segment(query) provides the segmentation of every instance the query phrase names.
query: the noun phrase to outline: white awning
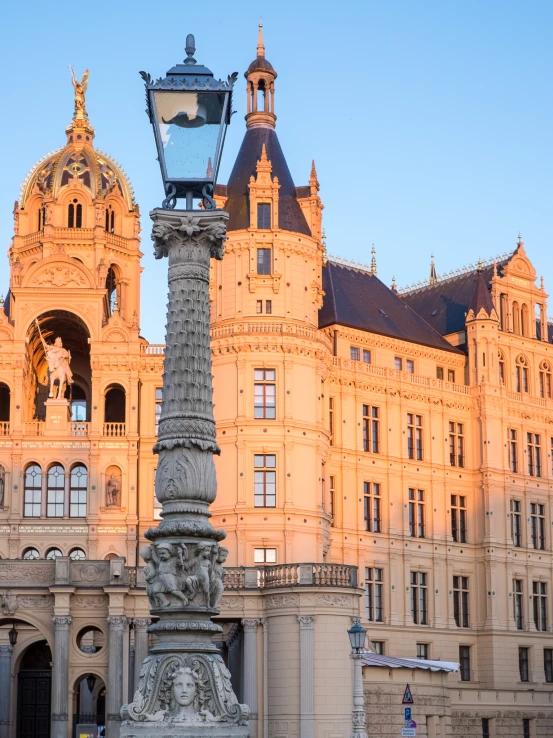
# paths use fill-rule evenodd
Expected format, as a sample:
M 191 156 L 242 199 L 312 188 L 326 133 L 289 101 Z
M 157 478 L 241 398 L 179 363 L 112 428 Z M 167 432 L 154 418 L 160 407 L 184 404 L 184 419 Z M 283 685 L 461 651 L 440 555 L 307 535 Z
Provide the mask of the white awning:
M 421 659 L 401 658 L 382 655 L 367 651 L 362 662 L 362 666 L 375 666 L 387 668 L 395 668 L 422 669 L 434 671 L 454 672 L 459 670 L 459 662 L 450 662 Z

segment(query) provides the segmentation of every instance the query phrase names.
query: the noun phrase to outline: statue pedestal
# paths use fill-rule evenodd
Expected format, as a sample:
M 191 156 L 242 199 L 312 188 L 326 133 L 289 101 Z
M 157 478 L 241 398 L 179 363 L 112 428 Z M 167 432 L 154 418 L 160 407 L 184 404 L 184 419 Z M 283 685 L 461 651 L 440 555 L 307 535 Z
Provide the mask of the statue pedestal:
M 120 738 L 168 738 L 168 735 L 172 738 L 250 738 L 250 732 L 247 726 L 230 725 L 226 723 L 208 723 L 191 725 L 175 723 L 161 722 L 157 723 L 149 722 L 137 723 L 133 721 L 123 721 L 120 732 Z
M 45 401 L 46 413 L 46 418 L 44 434 L 47 436 L 58 435 L 66 435 L 69 430 L 70 414 L 69 401 L 65 399 L 55 399 L 51 398 Z

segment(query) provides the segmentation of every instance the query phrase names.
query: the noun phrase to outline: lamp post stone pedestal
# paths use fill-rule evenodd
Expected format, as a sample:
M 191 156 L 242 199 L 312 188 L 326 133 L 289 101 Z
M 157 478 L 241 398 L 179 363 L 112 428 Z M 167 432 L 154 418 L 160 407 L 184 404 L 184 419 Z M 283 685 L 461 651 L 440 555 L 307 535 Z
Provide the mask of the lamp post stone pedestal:
M 157 443 L 153 450 L 160 455 L 156 475 L 156 495 L 163 507 L 162 523 L 146 532 L 146 537 L 151 543 L 140 551 L 145 563 L 146 587 L 152 615 L 159 619 L 147 629 L 156 637 L 142 666 L 133 702 L 122 707 L 121 737 L 204 736 L 211 738 L 245 738 L 249 735 L 247 706 L 239 704 L 231 686 L 230 675 L 210 636 L 223 631 L 210 617 L 219 613 L 218 607 L 223 593 L 224 563 L 228 551 L 220 545 L 226 533 L 211 526 L 209 508 L 216 495 L 216 479 L 213 454 L 218 452 L 213 414 L 210 345 L 209 283 L 211 258 L 222 259 L 228 214 L 220 210 L 172 210 L 156 209 L 149 214 L 154 223 L 152 234 L 156 258 L 168 257 L 169 296 L 168 301 L 162 411 Z

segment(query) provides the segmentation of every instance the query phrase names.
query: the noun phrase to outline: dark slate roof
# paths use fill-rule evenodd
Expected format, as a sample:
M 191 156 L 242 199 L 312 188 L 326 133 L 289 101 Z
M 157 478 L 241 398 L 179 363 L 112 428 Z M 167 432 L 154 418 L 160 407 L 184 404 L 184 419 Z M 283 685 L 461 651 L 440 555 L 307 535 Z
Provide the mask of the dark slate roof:
M 263 56 L 257 56 L 251 63 L 248 68 L 244 76 L 247 77 L 250 72 L 261 71 L 270 71 L 274 72 L 273 65 Z
M 468 307 L 468 311 L 472 310 L 475 317 L 478 315 L 479 311 L 483 308 L 489 317 L 492 313 L 494 307 L 490 292 L 487 284 L 484 279 L 482 270 L 478 270 L 476 284 Z
M 228 231 L 247 229 L 249 225 L 249 205 L 248 186 L 251 175 L 256 175 L 256 165 L 261 156 L 262 147 L 265 143 L 267 155 L 272 165 L 272 177 L 277 176 L 280 184 L 279 195 L 279 228 L 310 236 L 310 231 L 304 215 L 296 198 L 296 190 L 275 130 L 268 127 L 255 127 L 247 129 L 227 185 L 228 198 L 225 208 L 229 213 Z
M 325 293 L 322 307 L 319 313 L 319 328 L 336 324 L 388 336 L 455 353 L 463 353 L 450 344 L 432 327 L 398 297 L 395 293 L 376 277 L 369 273 L 328 261 L 323 268 L 323 289 Z
M 474 269 L 451 278 L 444 279 L 411 292 L 401 294 L 401 299 L 415 311 L 443 336 L 456 332 L 462 331 L 465 327 L 466 314 L 477 283 L 478 270 Z M 493 264 L 482 269 L 482 274 L 485 285 L 489 288 L 493 274 Z M 498 273 L 501 277 L 503 268 L 508 260 L 504 260 L 497 263 Z

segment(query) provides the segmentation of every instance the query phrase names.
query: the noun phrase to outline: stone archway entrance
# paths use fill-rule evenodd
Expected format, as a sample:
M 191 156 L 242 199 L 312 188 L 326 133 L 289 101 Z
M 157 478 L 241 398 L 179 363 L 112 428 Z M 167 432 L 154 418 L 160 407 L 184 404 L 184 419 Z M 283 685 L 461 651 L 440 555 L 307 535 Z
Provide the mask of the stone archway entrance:
M 51 666 L 52 656 L 50 648 L 46 641 L 40 641 L 29 646 L 21 660 L 18 675 L 17 704 L 17 738 L 50 738 L 51 689 L 52 675 Z

